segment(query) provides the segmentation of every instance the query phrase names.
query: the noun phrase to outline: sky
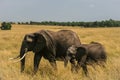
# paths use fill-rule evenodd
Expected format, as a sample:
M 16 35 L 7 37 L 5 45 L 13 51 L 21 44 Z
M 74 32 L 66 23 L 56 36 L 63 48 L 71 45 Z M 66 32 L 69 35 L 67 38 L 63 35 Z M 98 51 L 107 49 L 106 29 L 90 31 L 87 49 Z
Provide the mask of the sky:
M 120 20 L 120 0 L 0 0 L 0 21 L 13 21 L 17 22 L 18 21 L 57 21 L 61 22 L 66 21 L 64 22 L 71 21 L 95 21 L 112 19 L 116 20 Z

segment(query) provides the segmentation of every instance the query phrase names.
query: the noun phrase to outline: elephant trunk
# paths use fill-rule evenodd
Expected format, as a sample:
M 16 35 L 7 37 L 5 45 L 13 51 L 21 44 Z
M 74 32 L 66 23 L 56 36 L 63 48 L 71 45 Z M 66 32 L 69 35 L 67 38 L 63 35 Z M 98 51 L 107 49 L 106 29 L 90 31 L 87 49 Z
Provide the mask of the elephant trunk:
M 24 42 L 23 42 L 21 47 L 20 54 L 21 67 L 21 72 L 23 72 L 25 67 L 25 56 L 28 50 L 28 47 L 27 49 Z

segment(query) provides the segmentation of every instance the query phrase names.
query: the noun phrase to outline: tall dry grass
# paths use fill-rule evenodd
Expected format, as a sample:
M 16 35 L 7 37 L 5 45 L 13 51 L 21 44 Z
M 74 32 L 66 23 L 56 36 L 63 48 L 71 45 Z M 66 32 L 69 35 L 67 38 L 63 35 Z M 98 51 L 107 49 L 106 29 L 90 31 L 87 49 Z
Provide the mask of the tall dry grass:
M 0 80 L 120 80 L 120 28 L 88 28 L 70 27 L 51 26 L 50 26 L 24 25 L 13 25 L 12 31 L 11 29 L 10 31 L 8 30 L 4 31 L 0 30 Z M 26 67 L 24 73 L 20 73 L 20 63 L 11 63 L 13 62 L 9 60 L 10 57 L 14 57 L 18 55 L 21 44 L 21 42 L 25 34 L 34 32 L 42 29 L 46 29 L 54 31 L 57 31 L 63 29 L 68 29 L 74 31 L 78 34 L 80 39 L 82 43 L 88 43 L 92 41 L 96 41 L 102 43 L 105 47 L 107 52 L 108 58 L 106 66 L 106 68 L 103 68 L 96 65 L 95 69 L 94 69 L 90 66 L 88 66 L 89 73 L 89 77 L 85 77 L 82 70 L 77 74 L 75 74 L 71 73 L 70 68 L 70 63 L 67 68 L 64 68 L 63 63 L 64 62 L 58 62 L 57 60 L 58 70 L 59 71 L 55 72 L 52 69 L 52 68 L 47 60 L 43 59 L 41 61 L 39 68 L 39 70 L 36 75 L 33 76 L 32 74 L 33 68 L 33 58 L 34 54 L 31 52 L 30 51 L 28 56 L 27 54 L 26 63 Z

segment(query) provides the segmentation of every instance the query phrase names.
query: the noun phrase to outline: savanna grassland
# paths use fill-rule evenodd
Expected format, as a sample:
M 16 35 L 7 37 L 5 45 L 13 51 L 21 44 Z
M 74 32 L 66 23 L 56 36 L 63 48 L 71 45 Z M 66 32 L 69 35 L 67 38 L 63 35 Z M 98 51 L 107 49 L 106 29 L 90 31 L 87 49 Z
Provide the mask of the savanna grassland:
M 87 28 L 71 27 L 53 26 L 46 26 L 28 25 L 13 25 L 12 30 L 0 30 L 0 80 L 120 80 L 120 28 Z M 92 68 L 94 67 L 88 66 L 89 73 L 89 77 L 85 77 L 85 76 L 83 73 L 82 68 L 78 74 L 75 74 L 71 73 L 70 68 L 70 62 L 69 64 L 66 69 L 64 66 L 63 62 L 57 61 L 57 63 L 58 71 L 56 72 L 53 71 L 51 66 L 48 61 L 42 58 L 41 62 L 39 66 L 39 70 L 36 75 L 33 76 L 32 74 L 33 68 L 33 57 L 34 55 L 31 51 L 26 57 L 26 64 L 24 73 L 20 73 L 20 62 L 16 63 L 13 63 L 13 62 L 9 60 L 9 58 L 17 56 L 19 53 L 22 40 L 25 34 L 34 32 L 40 30 L 42 29 L 46 29 L 54 31 L 57 31 L 63 29 L 69 29 L 76 32 L 79 36 L 80 39 L 82 43 L 88 43 L 92 41 L 96 41 L 101 43 L 103 44 L 105 48 L 107 53 L 108 59 L 107 58 L 106 68 L 103 68 L 96 65 L 95 69 Z

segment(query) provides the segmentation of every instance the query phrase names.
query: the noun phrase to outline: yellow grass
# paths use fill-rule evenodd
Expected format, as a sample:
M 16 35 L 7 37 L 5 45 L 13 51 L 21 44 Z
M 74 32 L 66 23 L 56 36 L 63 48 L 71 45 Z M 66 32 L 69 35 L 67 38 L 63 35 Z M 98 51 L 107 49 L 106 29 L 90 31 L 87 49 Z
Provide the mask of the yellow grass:
M 0 30 L 0 80 L 120 80 L 120 28 L 88 28 L 70 27 L 51 26 L 46 26 L 28 25 L 13 25 L 12 30 L 8 30 L 4 31 Z M 82 70 L 77 74 L 72 74 L 70 70 L 70 62 L 66 69 L 64 67 L 62 62 L 57 61 L 58 68 L 58 72 L 54 72 L 51 67 L 48 61 L 44 59 L 42 59 L 39 67 L 39 70 L 36 75 L 33 76 L 32 74 L 33 68 L 33 57 L 35 55 L 31 52 L 30 51 L 28 56 L 27 54 L 26 63 L 26 67 L 24 73 L 21 74 L 20 71 L 20 63 L 13 63 L 7 59 L 11 58 L 9 57 L 14 57 L 18 55 L 21 44 L 21 42 L 25 34 L 34 32 L 42 29 L 46 29 L 54 31 L 57 31 L 63 29 L 69 29 L 74 31 L 78 34 L 80 39 L 82 43 L 88 43 L 92 41 L 97 41 L 101 43 L 105 46 L 107 52 L 108 58 L 106 66 L 106 68 L 102 68 L 96 65 L 96 69 L 94 69 L 90 66 L 88 66 L 89 74 L 90 74 L 89 77 L 85 77 Z

